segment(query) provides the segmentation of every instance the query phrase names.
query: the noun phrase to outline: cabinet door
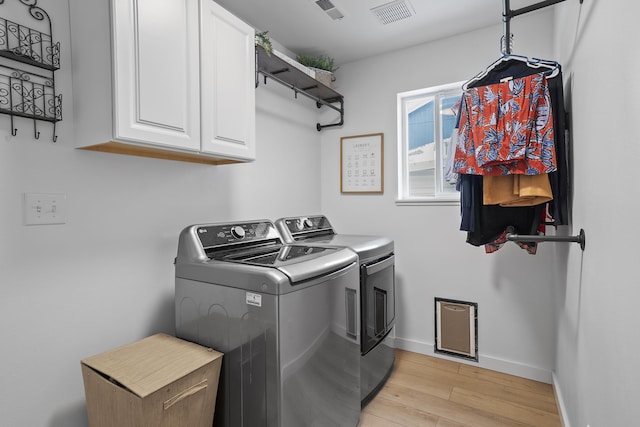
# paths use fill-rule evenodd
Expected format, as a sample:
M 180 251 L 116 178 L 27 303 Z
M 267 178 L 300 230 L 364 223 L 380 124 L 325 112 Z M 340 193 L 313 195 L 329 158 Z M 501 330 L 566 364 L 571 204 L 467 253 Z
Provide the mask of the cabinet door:
M 251 160 L 255 158 L 255 54 L 254 29 L 246 24 L 211 0 L 201 0 L 201 107 L 202 151 L 238 159 Z
M 114 137 L 119 140 L 139 142 L 146 144 L 200 150 L 199 68 L 198 0 L 112 0 L 113 9 L 114 111 Z

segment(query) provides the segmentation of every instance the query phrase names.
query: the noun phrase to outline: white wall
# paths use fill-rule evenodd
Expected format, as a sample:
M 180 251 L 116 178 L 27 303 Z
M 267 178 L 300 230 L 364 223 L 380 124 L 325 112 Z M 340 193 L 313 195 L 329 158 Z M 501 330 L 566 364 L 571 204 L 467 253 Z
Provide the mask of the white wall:
M 585 0 L 581 8 L 578 2 L 564 2 L 556 17 L 557 36 L 556 43 L 560 57 L 570 75 L 567 86 L 570 91 L 573 133 L 574 183 L 574 230 L 586 229 L 587 243 L 584 253 L 573 247 L 565 257 L 567 261 L 557 265 L 557 276 L 566 278 L 557 291 L 558 334 L 556 360 L 556 380 L 561 392 L 569 427 L 619 427 L 637 425 L 640 418 L 640 375 L 637 362 L 640 345 L 636 307 L 640 297 L 639 277 L 637 268 L 639 252 L 634 237 L 640 203 L 637 196 L 637 164 L 640 159 L 640 147 L 636 125 L 640 107 L 640 63 L 636 37 L 631 36 L 637 26 L 640 7 L 637 2 L 614 0 L 603 2 Z
M 465 243 L 466 234 L 460 231 L 459 206 L 399 206 L 395 204 L 397 192 L 396 93 L 469 79 L 500 56 L 499 41 L 502 34 L 500 18 L 496 17 L 496 26 L 341 66 L 337 73 L 338 90 L 345 94 L 346 122 L 344 128 L 322 131 L 322 208 L 339 232 L 358 234 L 384 234 L 395 239 L 397 284 L 397 342 L 400 347 L 433 355 L 434 331 L 434 297 L 451 298 L 479 303 L 479 365 L 548 382 L 554 367 L 555 338 L 554 297 L 558 284 L 550 269 L 555 251 L 553 244 L 541 243 L 537 255 L 530 255 L 513 244 L 508 244 L 495 254 L 485 254 L 483 249 Z M 384 132 L 384 195 L 341 195 L 340 190 L 340 136 Z M 552 59 L 552 11 L 545 10 L 512 20 L 514 52 L 536 57 Z
M 17 118 L 18 136 L 10 137 L 8 116 L 0 115 L 0 336 L 0 425 L 10 427 L 77 427 L 87 425 L 80 365 L 81 359 L 161 331 L 173 333 L 173 264 L 179 231 L 191 223 L 282 217 L 298 211 L 320 211 L 319 137 L 315 127 L 318 113 L 314 103 L 303 98 L 294 101 L 292 92 L 272 81 L 257 88 L 257 160 L 252 164 L 212 166 L 74 150 L 68 12 L 65 1 L 41 0 L 37 3 L 52 17 L 54 38 L 62 43 L 62 69 L 56 73 L 57 90 L 63 94 L 63 119 L 58 126 L 58 143 L 51 143 L 51 125 L 40 122 L 41 139 L 34 141 L 32 121 Z M 68 196 L 68 221 L 65 225 L 23 226 L 22 197 L 25 192 L 64 193 Z M 109 19 L 95 16 L 85 19 Z
M 557 6 L 555 38 L 549 26 L 553 18 L 547 10 L 513 19 L 514 52 L 559 60 L 565 65 L 565 79 L 570 89 L 574 147 L 574 226 L 561 231 L 573 235 L 581 226 L 588 233 L 585 253 L 575 244 L 542 243 L 534 257 L 510 244 L 491 256 L 465 243 L 455 206 L 396 206 L 395 93 L 469 78 L 497 56 L 501 25 L 343 66 L 338 72 L 338 90 L 346 96 L 346 125 L 342 128 L 315 132 L 316 108 L 312 103 L 271 82 L 257 89 L 257 162 L 217 167 L 74 150 L 67 9 L 55 0 L 38 1 L 52 17 L 54 38 L 62 42 L 62 69 L 56 73 L 57 88 L 63 95 L 63 121 L 58 124 L 58 143 L 50 143 L 50 125 L 40 123 L 41 139 L 34 141 L 31 121 L 17 119 L 18 136 L 10 137 L 8 116 L 0 115 L 0 349 L 0 426 L 74 427 L 87 425 L 79 360 L 158 331 L 173 331 L 173 260 L 179 229 L 195 222 L 266 218 L 324 212 L 340 232 L 390 235 L 396 242 L 398 284 L 398 342 L 404 347 L 432 355 L 434 296 L 478 301 L 480 318 L 480 365 L 548 381 L 553 369 L 569 426 L 578 427 L 631 426 L 639 419 L 640 377 L 634 362 L 640 346 L 634 320 L 634 304 L 640 299 L 634 242 L 630 234 L 640 202 L 634 196 L 635 165 L 640 157 L 633 124 L 640 110 L 636 94 L 640 92 L 640 65 L 632 35 L 619 29 L 635 28 L 640 6 L 628 1 L 584 2 L 581 13 L 577 1 Z M 339 194 L 339 137 L 372 132 L 385 133 L 385 193 L 373 196 L 348 196 Z M 26 192 L 60 192 L 68 195 L 68 220 L 66 225 L 23 226 L 22 195 Z M 336 113 L 323 112 L 323 121 L 332 121 Z M 574 51 L 576 22 L 580 25 Z

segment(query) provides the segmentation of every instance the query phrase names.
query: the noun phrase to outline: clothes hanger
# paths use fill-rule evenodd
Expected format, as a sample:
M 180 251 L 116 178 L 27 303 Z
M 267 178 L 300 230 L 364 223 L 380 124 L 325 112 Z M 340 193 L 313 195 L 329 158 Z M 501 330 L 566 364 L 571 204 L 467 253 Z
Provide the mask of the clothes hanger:
M 559 63 L 556 61 L 537 58 L 530 58 L 526 56 L 510 53 L 506 53 L 506 50 L 503 48 L 504 44 L 504 35 L 501 39 L 501 50 L 504 54 L 489 65 L 482 71 L 463 84 L 461 89 L 467 90 L 469 85 L 484 78 L 499 65 L 509 61 L 520 61 L 526 63 L 528 67 L 544 69 L 543 71 L 547 78 L 555 77 L 559 72 L 561 68 Z
M 509 61 L 520 61 L 526 63 L 528 67 L 540 69 L 540 72 L 544 73 L 547 78 L 555 77 L 559 72 L 561 68 L 558 62 L 550 60 L 535 58 L 530 58 L 525 56 L 514 54 L 505 54 L 488 66 L 482 71 L 470 79 L 462 85 L 462 90 L 467 90 L 470 84 L 483 79 L 485 77 L 499 65 Z

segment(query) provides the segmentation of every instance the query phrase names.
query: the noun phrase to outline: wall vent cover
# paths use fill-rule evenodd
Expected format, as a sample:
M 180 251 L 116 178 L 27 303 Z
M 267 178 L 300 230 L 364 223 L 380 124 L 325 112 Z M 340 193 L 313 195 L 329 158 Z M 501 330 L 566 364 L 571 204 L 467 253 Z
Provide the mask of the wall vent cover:
M 435 353 L 444 353 L 450 355 L 478 361 L 477 344 L 477 303 L 468 302 L 439 298 L 435 298 Z
M 415 12 L 408 0 L 397 0 L 371 9 L 371 11 L 380 21 L 384 25 L 399 21 L 413 16 Z

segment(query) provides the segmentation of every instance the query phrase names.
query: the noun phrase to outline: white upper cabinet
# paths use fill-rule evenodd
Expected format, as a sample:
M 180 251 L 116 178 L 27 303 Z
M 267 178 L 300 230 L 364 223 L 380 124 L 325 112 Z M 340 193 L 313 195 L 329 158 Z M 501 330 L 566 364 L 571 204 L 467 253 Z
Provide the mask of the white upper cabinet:
M 211 0 L 201 0 L 201 39 L 202 143 L 202 151 L 211 152 L 251 159 L 255 157 L 255 114 L 247 114 L 246 111 L 255 111 L 255 54 L 254 29 L 241 21 Z
M 255 77 L 254 30 L 210 0 L 70 0 L 74 97 L 77 146 L 93 150 L 214 164 L 253 160 L 255 156 Z
M 113 0 L 112 6 L 113 20 L 113 50 L 115 121 L 115 139 L 142 142 L 194 150 L 198 151 L 200 147 L 199 112 L 199 45 L 197 0 Z

